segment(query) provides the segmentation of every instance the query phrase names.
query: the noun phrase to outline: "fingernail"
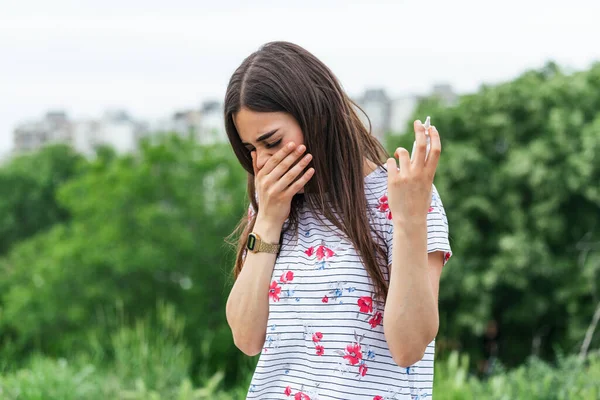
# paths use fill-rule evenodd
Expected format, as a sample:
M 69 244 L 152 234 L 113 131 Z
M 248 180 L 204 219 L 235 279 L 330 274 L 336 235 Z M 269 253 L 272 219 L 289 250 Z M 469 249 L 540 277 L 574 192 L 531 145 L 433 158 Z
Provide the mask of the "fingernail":
M 296 145 L 292 142 L 290 142 L 287 147 L 290 149 L 291 149 Z

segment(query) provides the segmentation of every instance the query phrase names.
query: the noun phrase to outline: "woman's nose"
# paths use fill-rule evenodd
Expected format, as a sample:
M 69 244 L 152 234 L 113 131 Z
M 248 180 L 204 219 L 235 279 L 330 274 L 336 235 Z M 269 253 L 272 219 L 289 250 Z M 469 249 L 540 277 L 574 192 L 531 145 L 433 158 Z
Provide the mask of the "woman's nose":
M 265 151 L 259 151 L 257 155 L 257 166 L 258 170 L 262 169 L 262 168 L 271 156 L 272 155 Z

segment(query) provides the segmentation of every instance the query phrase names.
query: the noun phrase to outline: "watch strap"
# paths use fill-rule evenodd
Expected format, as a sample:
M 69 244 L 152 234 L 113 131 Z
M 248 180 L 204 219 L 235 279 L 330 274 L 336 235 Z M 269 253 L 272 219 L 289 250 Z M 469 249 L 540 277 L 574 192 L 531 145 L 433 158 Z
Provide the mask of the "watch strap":
M 279 244 L 275 244 L 267 243 L 261 240 L 262 241 L 259 241 L 257 252 L 264 252 L 273 254 L 277 254 L 279 252 L 280 246 Z

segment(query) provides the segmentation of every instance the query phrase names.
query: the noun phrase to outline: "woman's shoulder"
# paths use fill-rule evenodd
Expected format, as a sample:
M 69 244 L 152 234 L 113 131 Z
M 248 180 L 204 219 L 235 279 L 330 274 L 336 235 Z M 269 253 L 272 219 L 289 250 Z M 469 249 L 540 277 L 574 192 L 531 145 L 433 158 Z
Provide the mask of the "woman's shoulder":
M 364 180 L 365 194 L 369 203 L 376 202 L 383 196 L 387 193 L 387 181 L 388 175 L 387 170 L 385 165 L 379 165 L 370 173 L 366 176 Z

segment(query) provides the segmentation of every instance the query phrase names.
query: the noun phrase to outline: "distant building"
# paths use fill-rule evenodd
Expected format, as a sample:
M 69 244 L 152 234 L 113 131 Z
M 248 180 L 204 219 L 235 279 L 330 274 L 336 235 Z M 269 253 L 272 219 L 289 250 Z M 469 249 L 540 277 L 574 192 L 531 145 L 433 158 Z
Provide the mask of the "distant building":
M 387 94 L 384 89 L 368 89 L 362 96 L 356 99 L 357 104 L 363 109 L 369 118 L 371 123 L 371 133 L 382 142 L 386 133 L 399 134 L 406 133 L 410 122 L 419 103 L 424 96 L 416 95 L 407 95 L 395 98 L 390 98 Z M 426 97 L 436 97 L 440 99 L 444 105 L 449 106 L 454 105 L 458 98 L 449 84 L 437 84 L 433 86 L 431 93 Z M 359 111 L 359 116 L 367 128 L 369 127 L 368 121 L 364 114 Z M 422 120 L 426 117 L 422 115 Z
M 145 134 L 145 128 L 144 124 L 136 121 L 124 110 L 112 110 L 104 113 L 103 117 L 96 124 L 92 124 L 91 129 L 88 133 L 87 137 L 92 147 L 96 147 L 100 145 L 112 146 L 118 153 L 129 153 L 137 150 L 139 141 Z
M 15 152 L 21 152 L 34 151 L 47 144 L 54 143 L 72 143 L 72 127 L 66 113 L 62 111 L 51 111 L 46 114 L 43 119 L 36 121 L 28 121 L 21 124 L 15 129 L 13 137 L 14 148 Z
M 216 101 L 205 101 L 198 110 L 191 109 L 174 113 L 170 118 L 162 119 L 155 122 L 151 125 L 150 131 L 154 133 L 175 133 L 185 137 L 191 137 L 196 140 L 199 144 L 208 145 L 227 142 L 227 136 L 225 130 L 223 115 L 223 104 Z
M 175 112 L 170 118 L 162 119 L 156 121 L 151 124 L 149 130 L 153 133 L 151 134 L 174 133 L 182 137 L 191 137 L 197 140 L 200 130 L 200 122 L 202 118 L 200 111 L 191 109 L 192 110 L 184 110 Z
M 173 131 L 185 137 L 189 137 L 193 138 L 197 140 L 201 130 L 202 113 L 198 110 L 186 110 L 174 114 L 172 119 L 173 127 Z
M 31 121 L 18 125 L 14 132 L 14 153 L 20 153 L 34 151 L 46 145 L 54 143 L 63 143 L 71 146 L 77 151 L 88 156 L 93 155 L 96 147 L 100 145 L 107 145 L 112 147 L 119 153 L 131 152 L 136 150 L 139 139 L 146 134 L 146 129 L 143 123 L 135 121 L 123 110 L 108 111 L 98 120 L 83 120 L 71 121 L 65 112 L 49 112 L 40 121 Z
M 449 106 L 455 105 L 458 99 L 458 95 L 452 89 L 451 85 L 447 84 L 435 84 L 433 88 L 431 96 L 436 97 L 440 99 L 444 105 Z
M 405 96 L 394 99 L 391 103 L 391 118 L 389 132 L 396 134 L 402 134 L 406 132 L 409 123 L 420 100 L 419 96 Z
M 371 132 L 378 140 L 383 141 L 385 134 L 390 130 L 391 112 L 391 102 L 384 89 L 368 89 L 362 96 L 356 99 L 356 103 L 360 106 L 367 116 L 363 113 L 359 111 L 359 116 L 367 128 L 369 128 L 369 120 L 370 122 Z
M 200 112 L 201 113 L 200 130 L 197 138 L 200 144 L 207 145 L 218 143 L 226 143 L 228 140 L 225 129 L 224 120 L 224 111 L 222 103 L 215 101 L 207 101 L 202 104 Z

